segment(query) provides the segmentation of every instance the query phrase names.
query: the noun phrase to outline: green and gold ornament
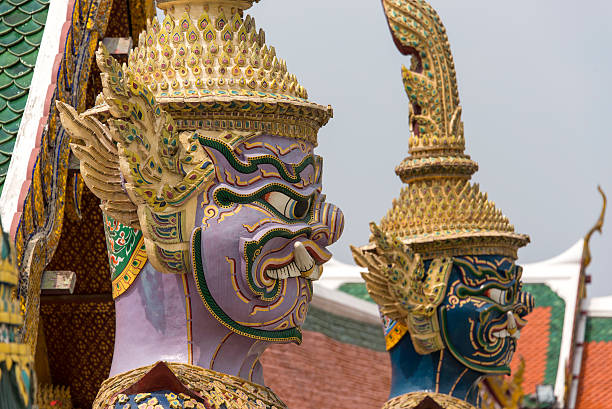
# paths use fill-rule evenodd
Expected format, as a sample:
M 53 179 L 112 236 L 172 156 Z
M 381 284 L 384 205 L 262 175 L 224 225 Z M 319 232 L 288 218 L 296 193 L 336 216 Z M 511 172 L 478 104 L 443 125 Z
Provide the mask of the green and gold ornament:
M 14 256 L 8 234 L 3 233 L 0 225 L 0 352 L 0 407 L 4 409 L 17 409 L 32 408 L 34 392 L 33 371 L 33 362 L 29 346 L 20 342 L 19 330 L 23 321 L 23 317 L 20 300 L 18 294 L 18 273 L 14 261 Z

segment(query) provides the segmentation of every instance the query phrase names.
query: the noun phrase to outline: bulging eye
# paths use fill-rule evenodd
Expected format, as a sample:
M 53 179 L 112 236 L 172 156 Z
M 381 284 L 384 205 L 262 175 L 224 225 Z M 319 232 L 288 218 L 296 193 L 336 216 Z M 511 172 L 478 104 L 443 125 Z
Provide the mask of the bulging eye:
M 280 192 L 274 191 L 264 195 L 264 200 L 276 209 L 280 213 L 288 219 L 301 219 L 305 217 L 310 208 L 311 198 L 307 198 L 296 200 Z
M 506 290 L 502 290 L 495 288 L 491 288 L 487 290 L 486 289 L 485 294 L 486 296 L 496 303 L 502 305 L 506 304 Z

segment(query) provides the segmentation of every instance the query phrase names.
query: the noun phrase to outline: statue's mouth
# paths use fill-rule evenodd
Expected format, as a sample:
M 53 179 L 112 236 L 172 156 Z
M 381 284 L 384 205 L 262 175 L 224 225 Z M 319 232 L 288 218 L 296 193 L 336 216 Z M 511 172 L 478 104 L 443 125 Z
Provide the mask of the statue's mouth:
M 303 277 L 313 281 L 318 280 L 321 276 L 323 269 L 322 265 L 331 258 L 331 254 L 311 240 L 297 241 L 293 244 L 293 251 L 284 257 L 278 258 L 270 258 L 264 262 L 263 266 L 265 273 L 269 278 L 282 280 L 292 277 Z
M 505 322 L 500 326 L 492 326 L 490 334 L 490 338 L 495 341 L 498 339 L 503 339 L 509 337 L 511 337 L 517 340 L 520 338 L 520 330 L 527 322 L 521 318 L 517 315 L 515 315 L 511 310 L 506 313 L 507 318 Z

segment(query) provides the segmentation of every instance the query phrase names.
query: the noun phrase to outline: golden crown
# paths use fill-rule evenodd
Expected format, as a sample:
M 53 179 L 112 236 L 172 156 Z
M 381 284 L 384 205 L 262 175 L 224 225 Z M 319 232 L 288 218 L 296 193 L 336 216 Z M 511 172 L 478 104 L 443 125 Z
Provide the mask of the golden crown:
M 266 46 L 264 30 L 256 30 L 254 19 L 249 16 L 243 17 L 243 10 L 249 8 L 255 0 L 160 0 L 157 5 L 167 13 L 161 24 L 155 19 L 147 24 L 147 30 L 140 34 L 137 47 L 130 53 L 126 70 L 139 82 L 147 86 L 157 102 L 175 119 L 178 129 L 202 129 L 220 131 L 264 132 L 284 136 L 305 139 L 315 144 L 318 131 L 334 115 L 331 107 L 309 102 L 307 92 L 298 82 L 296 76 L 288 72 L 286 62 L 277 56 L 274 47 Z M 101 105 L 91 111 L 105 112 L 107 108 L 100 98 Z
M 465 143 L 454 63 L 445 29 L 435 10 L 423 0 L 383 0 L 384 9 L 395 42 L 401 53 L 412 56 L 410 69 L 402 68 L 404 86 L 411 103 L 410 122 L 409 156 L 396 168 L 396 173 L 406 185 L 381 223 L 381 229 L 385 232 L 399 237 L 425 258 L 442 255 L 479 254 L 500 254 L 516 258 L 517 249 L 529 243 L 529 236 L 516 233 L 508 220 L 476 185 L 472 185 L 469 180 L 479 167 L 464 153 Z

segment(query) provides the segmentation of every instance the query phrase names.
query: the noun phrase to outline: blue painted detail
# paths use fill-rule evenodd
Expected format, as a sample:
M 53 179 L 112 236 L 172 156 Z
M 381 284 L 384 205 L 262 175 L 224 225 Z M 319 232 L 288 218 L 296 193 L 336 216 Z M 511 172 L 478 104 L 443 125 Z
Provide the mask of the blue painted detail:
M 508 312 L 512 311 L 514 316 L 522 318 L 530 312 L 532 307 L 523 304 L 524 300 L 531 301 L 530 295 L 521 292 L 521 269 L 515 265 L 511 259 L 503 256 L 465 256 L 455 258 L 443 301 L 437 311 L 444 348 L 431 354 L 421 355 L 417 353 L 408 333 L 389 351 L 392 369 L 392 380 L 390 398 L 413 392 L 427 391 L 448 394 L 476 406 L 478 397 L 478 382 L 484 374 L 509 373 L 508 365 L 516 348 L 516 340 L 509 336 L 496 338 L 490 334 L 507 327 Z M 386 331 L 394 325 L 386 321 Z M 431 261 L 426 261 L 425 266 L 426 271 Z M 500 293 L 504 295 L 504 299 L 499 299 Z
M 477 389 L 477 382 L 483 374 L 469 369 L 452 356 L 447 349 L 427 355 L 420 355 L 415 351 L 410 336 L 404 336 L 396 346 L 389 351 L 391 360 L 392 372 L 392 381 L 390 395 L 390 399 L 410 392 L 427 391 L 448 394 L 462 400 L 466 400 L 472 389 Z M 467 401 L 476 406 L 476 396 Z

